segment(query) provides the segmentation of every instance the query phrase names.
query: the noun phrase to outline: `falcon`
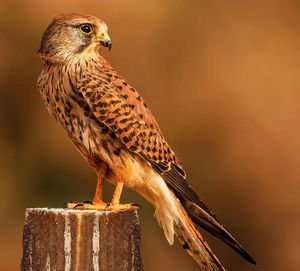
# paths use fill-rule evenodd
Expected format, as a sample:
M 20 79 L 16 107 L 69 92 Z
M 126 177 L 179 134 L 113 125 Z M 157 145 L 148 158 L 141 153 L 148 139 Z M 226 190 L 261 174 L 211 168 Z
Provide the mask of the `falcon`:
M 208 270 L 225 270 L 202 237 L 198 230 L 199 226 L 223 241 L 251 263 L 255 264 L 255 260 L 251 257 L 223 226 L 216 217 L 200 199 L 188 183 L 183 168 L 175 154 L 167 143 L 147 105 L 138 93 L 123 77 L 118 74 L 100 54 L 100 47 L 112 48 L 112 43 L 108 33 L 107 25 L 97 17 L 78 14 L 60 14 L 54 18 L 43 35 L 38 53 L 44 65 L 37 84 L 43 100 L 52 117 L 62 125 L 74 145 L 96 172 L 98 176 L 97 188 L 93 201 L 81 203 L 73 202 L 65 204 L 66 208 L 102 210 L 110 211 L 140 208 L 134 204 L 120 204 L 120 196 L 124 185 L 136 191 L 149 201 L 155 208 L 155 215 L 158 222 L 163 229 L 168 243 L 173 244 L 175 234 L 183 246 L 199 265 Z M 117 186 L 110 204 L 102 201 L 102 191 L 104 178 Z

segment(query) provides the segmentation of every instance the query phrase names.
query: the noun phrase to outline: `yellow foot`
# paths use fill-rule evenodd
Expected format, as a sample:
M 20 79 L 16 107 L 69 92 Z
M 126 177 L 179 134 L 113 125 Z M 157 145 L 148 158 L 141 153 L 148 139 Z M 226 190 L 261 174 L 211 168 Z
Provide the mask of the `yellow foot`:
M 113 205 L 110 203 L 95 203 L 88 201 L 86 201 L 82 203 L 74 202 L 65 203 L 63 207 L 68 209 L 85 210 L 90 210 L 109 211 L 129 210 L 136 209 L 140 209 L 140 205 L 139 207 L 138 205 L 133 203 L 125 204 L 117 204 Z

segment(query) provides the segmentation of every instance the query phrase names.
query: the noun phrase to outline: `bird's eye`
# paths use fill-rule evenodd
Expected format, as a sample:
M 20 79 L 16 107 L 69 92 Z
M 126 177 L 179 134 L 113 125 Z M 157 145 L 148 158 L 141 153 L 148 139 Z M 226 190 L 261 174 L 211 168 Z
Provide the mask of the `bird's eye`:
M 93 27 L 92 26 L 88 24 L 85 24 L 80 26 L 80 30 L 83 34 L 88 35 L 92 34 L 93 30 Z

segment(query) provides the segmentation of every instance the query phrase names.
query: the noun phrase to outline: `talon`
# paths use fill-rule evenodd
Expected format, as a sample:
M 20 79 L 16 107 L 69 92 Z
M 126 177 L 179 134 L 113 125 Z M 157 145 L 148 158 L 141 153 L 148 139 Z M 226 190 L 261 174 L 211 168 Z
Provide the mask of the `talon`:
M 139 205 L 134 203 L 130 203 L 130 206 L 135 207 L 139 207 L 137 208 L 141 209 L 141 205 L 140 207 Z
M 82 203 L 78 203 L 80 204 L 77 204 L 72 208 L 75 209 L 78 207 L 84 206 L 84 204 Z
M 85 201 L 82 203 L 89 204 L 93 205 L 93 202 L 89 201 Z
M 105 206 L 104 210 L 107 210 L 111 205 L 111 203 L 109 203 Z

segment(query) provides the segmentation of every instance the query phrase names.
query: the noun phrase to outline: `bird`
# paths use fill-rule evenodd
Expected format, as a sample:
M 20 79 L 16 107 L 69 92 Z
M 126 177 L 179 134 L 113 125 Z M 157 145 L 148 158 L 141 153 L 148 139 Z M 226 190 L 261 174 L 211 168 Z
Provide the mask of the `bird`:
M 176 236 L 185 249 L 204 270 L 226 270 L 204 240 L 199 231 L 202 228 L 223 241 L 252 264 L 256 264 L 254 259 L 223 226 L 215 215 L 199 197 L 187 181 L 185 172 L 176 155 L 166 141 L 153 115 L 143 99 L 134 88 L 120 75 L 109 64 L 101 55 L 101 48 L 112 49 L 112 42 L 108 32 L 108 27 L 103 21 L 94 16 L 74 13 L 56 15 L 46 29 L 42 37 L 39 49 L 37 53 L 43 62 L 43 69 L 39 76 L 37 85 L 42 98 L 51 116 L 63 127 L 71 141 L 79 152 L 88 162 L 97 174 L 98 178 L 95 195 L 93 201 L 81 202 L 70 202 L 65 204 L 65 208 L 83 210 L 87 209 L 107 211 L 114 211 L 140 208 L 135 204 L 120 204 L 120 196 L 124 185 L 138 192 L 155 207 L 155 216 L 159 224 L 163 229 L 167 241 L 172 245 Z M 102 199 L 103 185 L 104 179 L 116 185 L 111 202 L 106 204 Z

